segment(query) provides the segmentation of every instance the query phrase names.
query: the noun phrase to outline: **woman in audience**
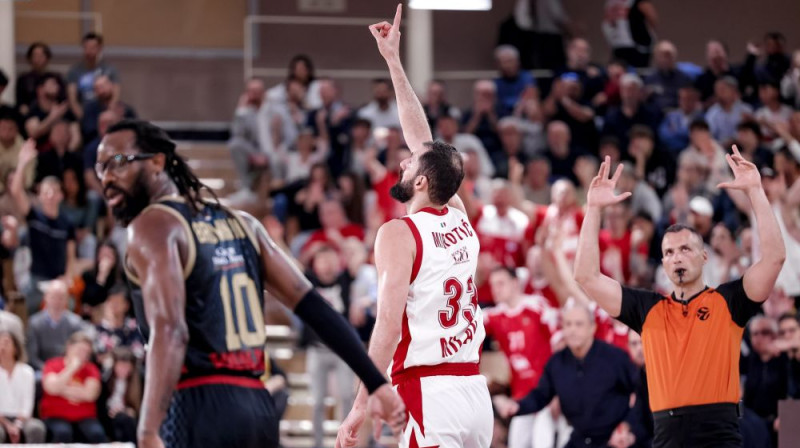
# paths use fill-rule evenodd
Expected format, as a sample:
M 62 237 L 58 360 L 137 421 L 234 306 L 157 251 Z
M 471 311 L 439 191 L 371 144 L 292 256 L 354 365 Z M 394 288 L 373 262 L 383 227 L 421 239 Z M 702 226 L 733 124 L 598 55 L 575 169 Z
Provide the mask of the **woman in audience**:
M 110 371 L 114 362 L 112 354 L 117 347 L 125 347 L 132 351 L 134 357 L 141 361 L 144 356 L 144 342 L 134 319 L 128 316 L 130 305 L 127 295 L 127 288 L 121 284 L 112 289 L 103 305 L 103 316 L 101 322 L 96 326 L 97 334 L 94 345 L 95 353 L 104 372 Z
M 99 401 L 101 420 L 114 441 L 123 442 L 136 442 L 136 434 L 137 420 L 141 405 L 143 390 L 141 373 L 137 364 L 137 359 L 132 351 L 126 347 L 117 347 L 112 351 L 113 364 L 110 375 L 103 385 L 103 392 Z
M 90 201 L 83 176 L 75 167 L 68 166 L 64 170 L 62 176 L 62 186 L 64 197 L 61 207 L 64 213 L 76 230 L 78 259 L 92 259 L 96 252 L 97 240 L 94 232 L 99 214 L 99 204 L 94 200 Z
M 39 420 L 31 418 L 33 413 L 35 398 L 35 378 L 33 369 L 24 362 L 24 354 L 21 341 L 9 331 L 0 331 L 0 443 L 8 442 L 14 444 L 23 442 L 32 443 L 44 443 L 46 432 L 44 424 Z
M 84 287 L 81 298 L 83 308 L 82 313 L 85 318 L 91 316 L 93 322 L 100 318 L 98 306 L 105 302 L 110 290 L 116 286 L 125 284 L 125 275 L 120 263 L 120 257 L 117 249 L 111 240 L 106 240 L 98 246 L 95 258 L 95 267 L 83 273 L 81 279 Z

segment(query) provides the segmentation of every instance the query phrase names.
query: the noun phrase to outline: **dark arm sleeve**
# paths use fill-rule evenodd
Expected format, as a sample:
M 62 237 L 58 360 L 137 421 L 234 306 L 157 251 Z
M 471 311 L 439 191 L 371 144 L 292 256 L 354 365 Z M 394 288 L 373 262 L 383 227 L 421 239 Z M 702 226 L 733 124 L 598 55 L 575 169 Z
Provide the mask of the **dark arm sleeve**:
M 761 303 L 755 302 L 749 299 L 743 287 L 743 278 L 725 283 L 715 289 L 725 300 L 727 304 L 733 320 L 738 326 L 744 328 L 750 318 L 757 314 L 761 309 Z
M 522 415 L 535 413 L 542 409 L 550 403 L 556 394 L 553 381 L 554 375 L 558 372 L 553 372 L 554 368 L 554 355 L 548 362 L 545 367 L 543 374 L 539 380 L 537 387 L 530 392 L 524 398 L 519 401 L 519 409 L 516 415 Z
M 641 334 L 643 324 L 650 309 L 664 297 L 654 292 L 638 289 L 629 288 L 622 286 L 622 300 L 620 314 L 617 319 L 629 327 L 637 333 Z

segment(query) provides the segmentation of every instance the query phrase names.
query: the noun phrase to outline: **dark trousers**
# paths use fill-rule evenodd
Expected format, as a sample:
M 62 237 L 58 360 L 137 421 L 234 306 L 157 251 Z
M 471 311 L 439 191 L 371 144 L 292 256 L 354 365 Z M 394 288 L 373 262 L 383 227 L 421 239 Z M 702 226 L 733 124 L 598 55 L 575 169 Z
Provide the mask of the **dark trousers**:
M 48 430 L 50 442 L 57 443 L 72 443 L 78 440 L 88 443 L 103 443 L 107 441 L 106 435 L 101 424 L 95 419 L 86 419 L 74 423 L 59 419 L 46 419 L 45 424 Z
M 742 448 L 742 438 L 740 432 L 737 405 L 728 403 L 683 407 L 654 413 L 654 429 L 653 448 L 707 447 L 722 448 Z
M 124 412 L 120 412 L 114 416 L 110 423 L 111 429 L 110 433 L 113 437 L 113 441 L 122 442 L 129 442 L 136 443 L 137 439 L 136 436 L 137 420 Z

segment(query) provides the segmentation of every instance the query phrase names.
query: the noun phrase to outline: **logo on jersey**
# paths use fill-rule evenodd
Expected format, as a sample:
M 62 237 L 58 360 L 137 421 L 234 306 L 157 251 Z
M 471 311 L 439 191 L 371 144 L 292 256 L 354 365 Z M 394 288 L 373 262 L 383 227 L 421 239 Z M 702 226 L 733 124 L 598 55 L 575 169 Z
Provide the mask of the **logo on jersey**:
M 710 310 L 706 307 L 701 307 L 697 312 L 697 316 L 699 320 L 703 321 L 707 320 L 710 316 Z
M 244 256 L 236 252 L 238 251 L 233 247 L 217 247 L 212 258 L 213 265 L 217 268 L 228 269 L 234 267 L 239 266 L 244 264 Z
M 455 263 L 456 264 L 460 264 L 465 263 L 469 261 L 469 253 L 466 247 L 461 247 L 451 254 Z
M 447 248 L 458 243 L 466 238 L 474 236 L 474 234 L 470 225 L 466 220 L 462 220 L 461 225 L 454 228 L 447 232 L 431 232 L 434 244 L 437 248 Z

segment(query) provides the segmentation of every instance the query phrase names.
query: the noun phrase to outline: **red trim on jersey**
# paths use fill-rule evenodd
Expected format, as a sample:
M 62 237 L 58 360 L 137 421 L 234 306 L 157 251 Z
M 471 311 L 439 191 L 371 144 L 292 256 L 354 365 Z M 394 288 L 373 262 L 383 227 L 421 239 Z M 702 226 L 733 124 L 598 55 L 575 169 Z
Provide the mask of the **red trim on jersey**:
M 249 388 L 259 389 L 263 389 L 264 385 L 259 379 L 226 375 L 211 375 L 207 376 L 192 378 L 180 381 L 176 388 L 180 390 L 188 388 L 206 385 L 230 385 Z
M 402 217 L 403 221 L 405 221 L 412 233 L 414 237 L 416 245 L 416 252 L 414 260 L 410 279 L 410 283 L 413 283 L 417 276 L 419 272 L 421 266 L 423 251 L 423 246 L 421 236 L 416 226 L 412 220 L 408 217 Z
M 414 366 L 392 374 L 392 381 L 393 385 L 399 385 L 405 382 L 423 377 L 438 376 L 471 376 L 480 374 L 479 363 L 442 363 L 444 364 Z
M 402 320 L 401 339 L 394 353 L 393 361 L 392 376 L 396 373 L 401 373 L 404 369 L 404 365 L 409 349 L 411 338 L 406 310 L 404 309 Z
M 440 210 L 433 207 L 426 207 L 418 211 L 432 214 L 438 216 L 443 216 L 447 214 L 448 212 L 448 208 L 446 205 Z
M 407 425 L 411 424 L 409 415 L 416 420 L 420 429 L 420 433 L 425 437 L 425 432 L 423 414 L 421 383 L 420 379 L 416 378 L 402 383 L 397 386 L 397 393 L 403 401 L 406 407 L 406 417 Z

